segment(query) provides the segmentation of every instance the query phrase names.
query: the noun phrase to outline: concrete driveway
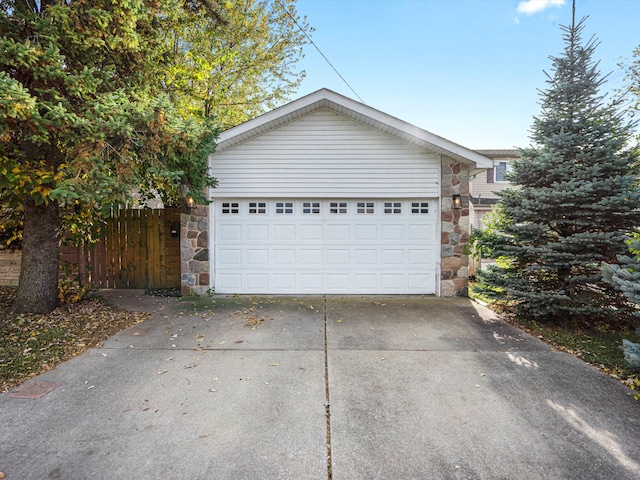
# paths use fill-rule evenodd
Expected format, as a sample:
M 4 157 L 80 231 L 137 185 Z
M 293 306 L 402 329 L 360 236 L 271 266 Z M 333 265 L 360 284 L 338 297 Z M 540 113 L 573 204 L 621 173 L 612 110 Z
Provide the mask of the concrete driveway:
M 122 332 L 96 348 L 0 397 L 0 469 L 8 479 L 335 479 L 640 479 L 640 403 L 634 401 L 627 388 L 587 365 L 496 319 L 490 311 L 467 300 L 426 297 L 219 297 L 212 299 L 170 299 L 144 296 L 140 291 L 107 291 L 109 301 L 133 309 L 154 311 L 149 321 Z M 54 389 L 38 398 L 38 389 Z

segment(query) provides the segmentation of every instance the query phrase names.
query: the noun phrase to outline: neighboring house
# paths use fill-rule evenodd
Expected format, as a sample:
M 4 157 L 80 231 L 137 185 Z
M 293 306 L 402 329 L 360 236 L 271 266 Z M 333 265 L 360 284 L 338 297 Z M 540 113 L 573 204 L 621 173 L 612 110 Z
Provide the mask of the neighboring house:
M 201 220 L 208 223 L 207 272 L 189 270 L 189 255 L 183 254 L 183 293 L 202 293 L 208 289 L 224 294 L 432 294 L 444 296 L 466 294 L 469 258 L 464 254 L 469 236 L 469 174 L 495 166 L 490 158 L 334 92 L 322 89 L 221 133 L 215 153 L 210 156 L 210 171 L 220 184 L 209 192 L 213 202 L 206 211 L 199 206 L 201 219 L 194 216 L 183 218 L 183 235 Z
M 472 177 L 470 184 L 470 225 L 472 229 L 481 229 L 483 226 L 482 219 L 493 207 L 498 202 L 499 198 L 496 193 L 512 185 L 506 180 L 505 174 L 511 170 L 510 162 L 518 157 L 518 150 L 512 149 L 502 149 L 498 150 L 476 150 L 476 152 L 493 159 L 493 166 L 485 171 L 481 171 Z
M 490 212 L 499 199 L 496 193 L 510 186 L 509 181 L 505 178 L 505 174 L 511 170 L 511 161 L 519 157 L 518 150 L 512 149 L 496 149 L 492 150 L 475 150 L 479 153 L 492 159 L 493 163 L 493 167 L 472 176 L 470 184 L 470 232 L 474 229 L 483 229 L 483 217 Z M 484 259 L 471 256 L 469 264 L 469 274 L 474 275 L 478 269 L 494 262 L 490 259 Z

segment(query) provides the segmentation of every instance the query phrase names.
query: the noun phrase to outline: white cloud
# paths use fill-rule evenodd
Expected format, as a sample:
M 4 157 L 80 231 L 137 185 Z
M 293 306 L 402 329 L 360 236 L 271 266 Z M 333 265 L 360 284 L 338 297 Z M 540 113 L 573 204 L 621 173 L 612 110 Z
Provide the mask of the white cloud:
M 565 4 L 565 0 L 523 0 L 518 4 L 517 11 L 524 14 L 529 15 L 539 12 L 551 7 L 559 7 Z

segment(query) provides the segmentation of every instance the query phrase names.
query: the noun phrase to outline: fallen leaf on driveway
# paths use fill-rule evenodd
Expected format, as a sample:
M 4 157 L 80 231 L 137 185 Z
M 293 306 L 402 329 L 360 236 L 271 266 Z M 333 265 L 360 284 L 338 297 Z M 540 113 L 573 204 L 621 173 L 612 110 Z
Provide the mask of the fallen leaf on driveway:
M 278 363 L 272 363 L 268 365 L 272 367 L 273 367 L 281 365 Z
M 157 375 L 161 375 L 166 373 L 169 371 L 167 369 L 157 372 Z

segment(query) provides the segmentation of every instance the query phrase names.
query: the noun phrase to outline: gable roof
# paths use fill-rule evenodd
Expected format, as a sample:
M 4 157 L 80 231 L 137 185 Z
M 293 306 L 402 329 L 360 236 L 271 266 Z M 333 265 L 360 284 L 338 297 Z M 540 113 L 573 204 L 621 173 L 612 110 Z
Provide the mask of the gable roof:
M 408 143 L 413 144 L 435 153 L 444 155 L 457 161 L 474 164 L 478 168 L 493 168 L 493 162 L 490 158 L 387 114 L 327 89 L 321 89 L 225 131 L 220 134 L 217 144 L 216 152 L 220 152 L 225 150 L 274 128 L 322 108 L 327 108 L 339 114 L 396 137 Z

